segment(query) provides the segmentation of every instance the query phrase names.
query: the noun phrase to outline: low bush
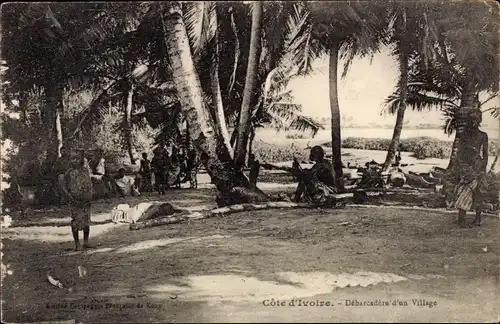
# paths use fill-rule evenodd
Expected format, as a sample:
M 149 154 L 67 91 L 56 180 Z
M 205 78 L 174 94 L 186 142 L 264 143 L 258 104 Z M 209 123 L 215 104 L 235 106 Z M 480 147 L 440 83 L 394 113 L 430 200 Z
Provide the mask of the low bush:
M 256 140 L 253 144 L 252 150 L 258 160 L 268 162 L 276 162 L 291 161 L 295 157 L 300 161 L 308 161 L 309 157 L 309 150 L 295 146 L 294 144 L 290 145 L 280 145 L 267 143 L 260 140 Z
M 403 139 L 400 141 L 399 148 L 402 152 L 411 152 L 415 158 L 419 159 L 432 158 L 447 158 L 451 155 L 452 141 L 445 141 L 430 137 L 413 137 L 411 138 Z M 375 150 L 386 151 L 389 147 L 391 140 L 389 139 L 375 138 L 370 138 L 348 137 L 342 141 L 342 147 L 344 148 L 370 150 Z M 495 155 L 498 149 L 498 142 L 491 140 L 489 142 L 489 155 Z M 323 146 L 331 147 L 331 142 L 323 143 Z

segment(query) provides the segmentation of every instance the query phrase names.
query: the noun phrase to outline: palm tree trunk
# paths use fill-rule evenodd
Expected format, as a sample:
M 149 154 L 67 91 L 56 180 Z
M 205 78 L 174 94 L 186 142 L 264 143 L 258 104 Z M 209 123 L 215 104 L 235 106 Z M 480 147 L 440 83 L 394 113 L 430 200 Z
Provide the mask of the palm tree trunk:
M 471 112 L 475 109 L 477 105 L 476 96 L 476 91 L 472 85 L 466 83 L 463 88 L 462 93 L 461 102 L 458 110 L 456 116 L 457 122 L 456 131 L 456 135 L 454 143 L 453 142 L 454 149 L 452 149 L 452 153 L 450 158 L 449 169 L 450 170 L 459 164 L 459 157 L 461 150 L 462 152 L 463 139 L 467 136 L 466 131 L 466 126 Z
M 62 124 L 61 123 L 61 110 L 57 108 L 56 112 L 55 121 L 55 133 L 57 149 L 57 158 L 59 158 L 62 156 L 61 151 L 63 144 Z M 61 105 L 62 107 L 62 103 L 61 101 Z
M 252 98 L 254 94 L 256 77 L 257 77 L 257 66 L 261 51 L 260 40 L 262 12 L 262 2 L 254 2 L 253 7 L 249 55 L 246 76 L 245 85 L 242 102 L 239 124 L 238 141 L 235 160 L 237 168 L 241 168 L 245 163 L 246 151 L 250 126 L 250 119 Z
M 179 2 L 169 2 L 168 4 L 159 4 L 166 9 L 160 13 L 162 21 L 164 38 L 173 78 L 182 110 L 189 125 L 189 132 L 195 147 L 201 155 L 201 159 L 213 183 L 221 194 L 217 204 L 221 205 L 251 201 L 266 201 L 270 199 L 261 191 L 252 187 L 248 179 L 241 170 L 236 169 L 231 159 L 224 159 L 218 155 L 219 141 L 214 130 L 214 124 L 209 111 L 203 102 L 202 91 L 200 80 L 195 68 Z
M 403 127 L 405 111 L 406 109 L 408 78 L 408 56 L 404 47 L 400 45 L 399 53 L 400 72 L 401 74 L 399 88 L 400 96 L 400 100 L 395 124 L 392 138 L 383 167 L 383 171 L 386 171 L 391 165 L 396 153 L 396 151 L 399 145 L 401 133 Z M 400 42 L 405 40 L 401 39 Z
M 253 144 L 255 137 L 255 128 L 253 127 L 251 127 L 250 132 L 248 143 L 248 157 L 247 161 L 248 161 L 247 165 L 250 167 L 251 167 L 251 163 L 250 158 L 253 153 Z
M 132 115 L 133 100 L 134 90 L 134 86 L 135 85 L 131 84 L 127 94 L 125 110 L 125 138 L 127 149 L 131 164 L 135 165 L 136 163 L 133 152 L 132 133 L 132 123 L 131 119 Z
M 337 80 L 338 74 L 338 65 L 340 42 L 338 41 L 333 41 L 330 48 L 329 63 L 329 94 L 330 98 L 331 120 L 332 151 L 333 159 L 333 164 L 336 176 L 336 183 L 339 188 L 343 188 L 343 177 L 341 157 L 341 131 L 340 118 L 341 120 L 338 98 L 338 84 Z
M 450 159 L 449 163 L 447 167 L 447 170 L 452 170 L 450 169 L 454 168 L 454 163 L 456 163 L 456 158 L 458 153 L 459 143 L 459 142 L 457 137 L 455 133 L 455 138 L 453 142 L 451 152 Z
M 222 98 L 218 73 L 219 63 L 219 54 L 217 48 L 215 55 L 215 62 L 211 66 L 210 80 L 211 84 L 212 101 L 215 108 L 215 120 L 219 133 L 222 138 L 223 143 L 228 152 L 229 156 L 233 159 L 234 155 L 233 149 L 231 145 L 228 131 L 225 116 Z
M 49 136 L 51 145 L 48 150 L 47 155 L 47 161 L 48 165 L 53 165 L 57 159 L 61 157 L 61 151 L 63 144 L 63 138 L 61 122 L 61 113 L 63 109 L 63 97 L 62 92 L 56 85 L 46 86 L 46 104 L 44 118 L 41 118 L 46 125 L 49 131 Z

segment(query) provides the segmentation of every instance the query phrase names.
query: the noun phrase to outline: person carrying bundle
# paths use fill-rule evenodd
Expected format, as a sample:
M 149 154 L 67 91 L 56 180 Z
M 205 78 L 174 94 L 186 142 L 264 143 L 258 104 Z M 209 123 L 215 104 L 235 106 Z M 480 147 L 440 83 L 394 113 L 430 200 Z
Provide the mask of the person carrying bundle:
M 93 247 L 89 243 L 90 224 L 93 188 L 91 177 L 88 168 L 85 164 L 85 157 L 83 151 L 79 152 L 72 150 L 68 155 L 69 163 L 68 168 L 64 174 L 61 188 L 67 201 L 69 202 L 69 211 L 71 219 L 71 227 L 75 245 L 75 250 L 80 250 L 79 231 L 83 229 L 84 239 L 83 248 L 89 248 Z

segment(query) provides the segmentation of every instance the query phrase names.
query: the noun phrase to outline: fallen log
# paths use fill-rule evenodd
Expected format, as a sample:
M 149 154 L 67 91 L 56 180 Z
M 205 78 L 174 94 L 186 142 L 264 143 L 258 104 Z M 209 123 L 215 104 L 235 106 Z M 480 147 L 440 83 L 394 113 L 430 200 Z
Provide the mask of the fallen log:
M 263 163 L 260 165 L 263 169 L 270 170 L 279 170 L 286 171 L 290 173 L 294 173 L 296 172 L 292 167 L 280 166 L 275 165 L 268 163 Z
M 180 213 L 168 216 L 160 217 L 130 224 L 130 230 L 136 230 L 145 228 L 178 223 L 185 221 L 196 219 L 204 219 L 214 217 L 219 217 L 238 212 L 245 211 L 250 211 L 268 209 L 293 208 L 318 208 L 318 205 L 307 203 L 300 203 L 279 201 L 277 202 L 267 202 L 259 204 L 248 203 L 231 205 L 206 211 L 194 212 L 185 210 Z M 354 195 L 350 193 L 334 195 L 339 200 L 353 197 Z
M 189 219 L 188 214 L 191 213 L 187 211 L 185 212 L 174 215 L 163 217 L 156 218 L 130 224 L 130 230 L 135 230 L 144 228 L 148 227 L 152 227 L 170 224 L 180 223 Z

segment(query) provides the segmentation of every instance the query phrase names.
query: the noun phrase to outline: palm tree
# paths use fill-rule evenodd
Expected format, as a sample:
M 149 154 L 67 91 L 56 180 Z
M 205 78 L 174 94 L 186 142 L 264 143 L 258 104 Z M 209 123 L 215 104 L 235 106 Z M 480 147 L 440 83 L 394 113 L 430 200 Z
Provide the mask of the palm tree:
M 111 19 L 102 13 L 108 9 L 120 8 L 121 4 L 90 3 L 68 4 L 20 4 L 16 3 L 3 7 L 2 15 L 6 19 L 2 20 L 3 35 L 2 40 L 2 55 L 9 67 L 3 77 L 10 82 L 7 91 L 16 97 L 20 97 L 34 89 L 40 89 L 44 94 L 46 107 L 42 111 L 42 123 L 46 125 L 53 147 L 47 151 L 47 164 L 52 165 L 54 161 L 60 154 L 60 149 L 63 143 L 61 117 L 64 113 L 63 95 L 66 91 L 87 87 L 101 78 L 90 68 L 96 52 L 104 51 L 101 40 L 110 36 L 110 32 L 104 28 L 96 29 L 95 21 L 107 20 L 120 21 L 126 11 L 120 11 Z M 85 14 L 88 20 L 81 20 L 82 14 Z
M 234 158 L 234 153 L 230 143 L 225 110 L 225 106 L 223 101 L 219 77 L 221 66 L 220 60 L 221 50 L 225 41 L 220 34 L 220 30 L 224 28 L 223 19 L 221 19 L 225 13 L 224 9 L 219 5 L 209 0 L 204 2 L 196 2 L 183 4 L 182 9 L 184 13 L 186 29 L 193 53 L 195 63 L 201 80 L 205 80 L 209 87 L 204 87 L 205 82 L 202 82 L 202 86 L 206 99 L 206 104 L 211 107 L 211 114 L 215 120 L 216 130 L 222 142 L 230 157 Z
M 443 36 L 446 48 L 450 50 L 447 67 L 457 72 L 460 89 L 460 104 L 456 112 L 456 136 L 454 145 L 456 149 L 452 152 L 449 168 L 456 166 L 457 152 L 462 146 L 466 124 L 471 112 L 479 108 L 478 93 L 482 91 L 498 92 L 499 66 L 499 59 L 497 53 L 499 44 L 498 33 L 498 6 L 485 2 L 473 2 L 470 6 L 460 2 L 454 2 L 441 7 L 438 11 L 433 12 L 432 19 L 436 21 L 437 29 Z M 463 47 L 466 42 L 469 46 Z
M 485 3 L 474 4 L 475 11 L 469 11 L 460 2 L 436 6 L 431 10 L 426 12 L 423 32 L 419 38 L 422 45 L 418 54 L 412 58 L 413 62 L 410 67 L 407 104 L 418 110 L 441 108 L 446 119 L 444 127 L 445 131 L 449 136 L 456 129 L 456 136 L 454 141 L 448 169 L 452 169 L 456 162 L 461 137 L 468 114 L 471 110 L 480 109 L 482 103 L 478 99 L 480 93 L 491 93 L 490 98 L 495 97 L 498 90 L 498 58 L 491 54 L 499 44 L 495 31 L 495 19 L 496 9 Z M 385 101 L 392 111 L 396 111 L 400 101 L 396 92 Z M 460 45 L 466 41 L 474 42 L 474 53 Z M 450 17 L 450 11 L 458 13 Z
M 333 160 L 338 186 L 343 187 L 343 179 L 341 155 L 340 107 L 338 101 L 338 63 L 341 58 L 345 58 L 346 62 L 342 76 L 346 75 L 353 58 L 357 55 L 366 55 L 376 52 L 380 44 L 386 40 L 382 11 L 377 2 L 350 2 L 332 1 L 328 2 L 316 2 L 306 3 L 311 14 L 311 22 L 307 36 L 310 40 L 309 45 L 306 49 L 310 54 L 300 67 L 302 71 L 310 68 L 311 58 L 328 52 L 329 58 L 329 74 L 332 144 Z
M 254 91 L 257 71 L 257 62 L 260 56 L 261 47 L 260 45 L 261 37 L 262 9 L 263 3 L 258 1 L 253 3 L 252 18 L 252 23 L 250 39 L 250 45 L 248 63 L 246 74 L 245 86 L 240 114 L 238 137 L 235 160 L 237 168 L 242 168 L 244 165 L 247 151 L 248 135 L 250 127 L 251 106 L 252 96 Z
M 425 55 L 419 47 L 419 44 L 425 42 L 422 46 L 427 47 L 429 42 L 432 49 L 432 40 L 428 37 L 420 37 L 422 33 L 421 29 L 428 30 L 425 10 L 427 10 L 426 4 L 417 2 L 414 3 L 406 2 L 394 4 L 388 8 L 388 13 L 389 29 L 393 29 L 391 40 L 395 45 L 394 55 L 397 57 L 400 69 L 400 78 L 396 91 L 399 96 L 396 107 L 392 106 L 392 113 L 397 112 L 397 115 L 392 138 L 383 167 L 383 171 L 386 171 L 392 164 L 398 146 L 403 125 L 405 112 L 408 101 L 408 92 L 409 66 L 412 56 Z
M 194 64 L 184 23 L 180 3 L 172 2 L 163 7 L 161 13 L 162 22 L 167 52 L 179 101 L 182 109 L 190 126 L 190 135 L 201 154 L 206 169 L 215 185 L 219 191 L 225 203 L 241 202 L 242 197 L 236 197 L 234 191 L 236 187 L 247 188 L 243 198 L 248 200 L 251 195 L 253 200 L 268 200 L 267 196 L 257 188 L 253 188 L 243 173 L 235 168 L 231 159 L 223 160 L 223 156 L 218 155 L 220 148 L 210 113 L 204 104 L 200 80 Z

